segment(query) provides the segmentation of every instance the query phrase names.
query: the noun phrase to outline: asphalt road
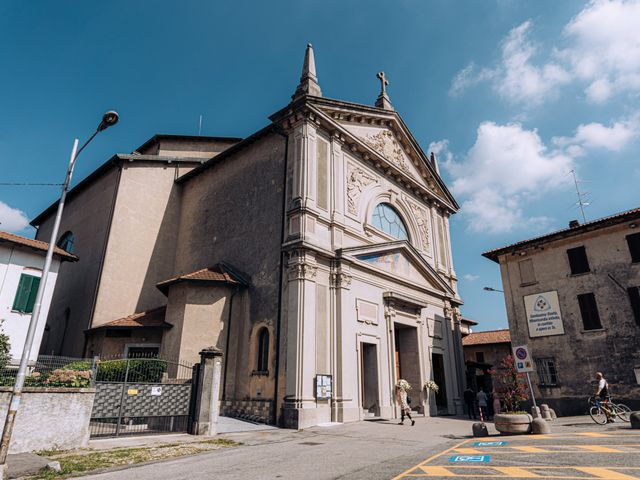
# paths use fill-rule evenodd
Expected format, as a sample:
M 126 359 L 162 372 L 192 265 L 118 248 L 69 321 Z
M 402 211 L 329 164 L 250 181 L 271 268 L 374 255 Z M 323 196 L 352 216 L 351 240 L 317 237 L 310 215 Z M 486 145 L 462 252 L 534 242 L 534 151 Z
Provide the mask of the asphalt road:
M 243 442 L 243 446 L 224 449 L 193 457 L 187 457 L 86 477 L 97 480 L 133 479 L 137 480 L 178 479 L 315 479 L 396 479 L 421 478 L 440 479 L 459 478 L 464 479 L 507 478 L 631 480 L 640 478 L 640 431 L 630 429 L 628 424 L 615 424 L 611 426 L 598 426 L 586 418 L 557 420 L 553 426 L 553 434 L 546 436 L 491 437 L 484 439 L 469 438 L 471 424 L 463 419 L 440 418 L 418 419 L 415 427 L 397 425 L 390 422 L 366 422 L 322 428 L 318 427 L 299 432 L 283 430 L 227 435 L 223 437 Z M 507 442 L 500 445 L 475 445 L 479 442 Z M 452 461 L 454 457 L 462 457 L 461 461 Z

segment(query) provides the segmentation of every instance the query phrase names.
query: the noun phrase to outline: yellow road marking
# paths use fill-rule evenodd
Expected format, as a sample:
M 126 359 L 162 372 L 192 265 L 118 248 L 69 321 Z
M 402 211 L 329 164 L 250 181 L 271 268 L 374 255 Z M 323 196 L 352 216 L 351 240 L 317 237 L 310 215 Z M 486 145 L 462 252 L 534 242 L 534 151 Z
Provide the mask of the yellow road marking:
M 544 478 L 537 474 L 529 471 L 527 469 L 519 467 L 502 467 L 494 466 L 490 467 L 502 473 L 506 474 L 508 478 L 513 478 L 517 477 L 526 478 Z
M 597 478 L 611 480 L 637 480 L 638 477 L 634 476 L 630 476 L 607 468 L 595 467 L 571 467 L 576 470 L 584 472 L 592 475 Z
M 427 463 L 439 457 L 455 450 L 456 449 L 469 442 L 469 438 L 439 453 L 433 455 L 419 464 L 410 468 L 404 472 L 393 478 L 392 480 L 396 480 L 400 479 L 406 475 L 408 475 L 418 467 Z
M 592 432 L 582 432 L 574 434 L 578 436 L 597 437 L 609 437 L 610 435 L 608 434 Z
M 551 451 L 547 449 L 538 447 L 528 446 L 511 446 L 513 447 L 509 447 L 518 451 L 529 453 L 550 453 Z
M 444 467 L 438 466 L 420 466 L 419 468 L 428 476 L 434 476 L 453 477 L 460 476 L 453 473 Z
M 621 450 L 605 446 L 595 445 L 575 445 L 578 449 L 587 450 L 592 452 L 603 453 L 625 453 Z
M 474 448 L 458 448 L 454 451 L 456 451 L 456 453 L 465 454 L 479 454 L 483 453 L 479 450 Z

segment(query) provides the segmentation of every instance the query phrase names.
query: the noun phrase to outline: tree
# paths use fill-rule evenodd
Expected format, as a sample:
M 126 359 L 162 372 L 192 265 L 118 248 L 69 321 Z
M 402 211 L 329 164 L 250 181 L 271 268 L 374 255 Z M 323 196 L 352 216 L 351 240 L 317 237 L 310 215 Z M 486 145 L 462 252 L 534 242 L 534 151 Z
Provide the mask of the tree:
M 498 366 L 497 372 L 498 380 L 496 390 L 505 405 L 506 413 L 514 413 L 520 411 L 520 407 L 521 403 L 529 398 L 527 390 L 526 378 L 525 374 L 517 372 L 512 355 L 508 355 L 502 359 Z
M 0 331 L 0 372 L 4 371 L 7 364 L 11 361 L 10 348 L 11 348 L 9 336 L 5 334 L 1 329 Z M 0 320 L 0 329 L 4 321 L 5 320 Z

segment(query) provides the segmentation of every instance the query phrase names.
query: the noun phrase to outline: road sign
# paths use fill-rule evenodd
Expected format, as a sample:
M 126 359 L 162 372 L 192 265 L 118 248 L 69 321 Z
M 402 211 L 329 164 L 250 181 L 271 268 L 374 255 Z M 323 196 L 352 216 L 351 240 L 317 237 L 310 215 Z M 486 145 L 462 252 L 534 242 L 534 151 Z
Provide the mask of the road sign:
M 531 372 L 534 371 L 533 362 L 529 353 L 527 346 L 523 345 L 524 346 L 519 346 L 513 347 L 514 359 L 516 368 L 519 373 Z
M 458 456 L 453 456 L 449 458 L 449 462 L 459 462 L 480 463 L 486 463 L 490 461 L 490 455 L 460 455 Z

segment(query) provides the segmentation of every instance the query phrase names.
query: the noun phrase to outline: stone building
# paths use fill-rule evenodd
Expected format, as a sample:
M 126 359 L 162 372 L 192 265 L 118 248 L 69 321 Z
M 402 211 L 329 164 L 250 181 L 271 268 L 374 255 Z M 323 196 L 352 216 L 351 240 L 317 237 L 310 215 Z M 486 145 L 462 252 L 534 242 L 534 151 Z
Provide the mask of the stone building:
M 528 345 L 538 371 L 531 376 L 536 395 L 564 415 L 585 413 L 586 397 L 594 394 L 593 379 L 596 371 L 602 371 L 610 384 L 613 397 L 633 408 L 640 408 L 640 231 L 640 209 L 635 209 L 582 224 L 572 220 L 569 228 L 484 253 L 486 257 L 500 264 L 511 337 L 513 345 Z
M 462 343 L 466 369 L 467 381 L 467 385 L 475 391 L 482 389 L 492 391 L 494 385 L 492 371 L 496 370 L 502 359 L 511 354 L 511 343 L 509 329 L 501 329 L 489 331 L 471 333 L 463 337 Z
M 389 100 L 383 73 L 379 74 L 382 88 L 374 107 L 324 98 L 317 80 L 313 50 L 307 47 L 301 79 L 289 104 L 271 116 L 269 125 L 244 139 L 156 135 L 131 154 L 116 154 L 69 193 L 62 229 L 74 232 L 79 262 L 69 269 L 65 264 L 48 319 L 56 352 L 69 355 L 150 354 L 196 362 L 200 349 L 212 345 L 224 352 L 221 400 L 225 414 L 247 413 L 291 427 L 304 427 L 327 421 L 352 422 L 371 415 L 391 418 L 396 415 L 394 385 L 401 376 L 414 385 L 414 407 L 426 414 L 461 412 L 460 393 L 463 387 L 459 299 L 449 239 L 449 216 L 459 208 L 439 175 L 435 157 L 426 156 Z M 49 233 L 54 213 L 51 207 L 34 220 L 40 238 Z M 442 392 L 437 399 L 428 397 L 420 386 L 432 377 L 439 380 Z

